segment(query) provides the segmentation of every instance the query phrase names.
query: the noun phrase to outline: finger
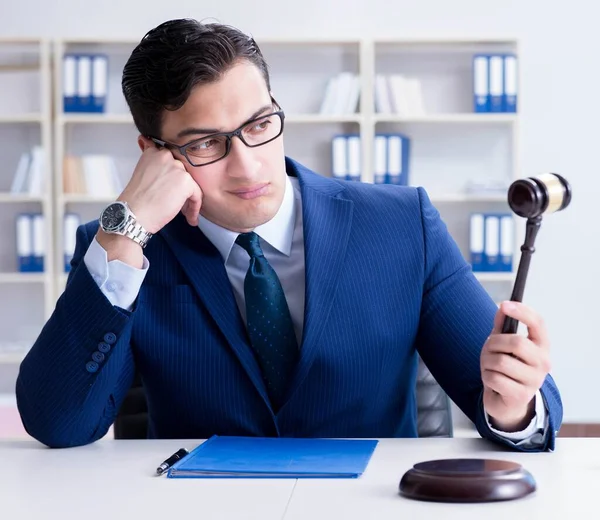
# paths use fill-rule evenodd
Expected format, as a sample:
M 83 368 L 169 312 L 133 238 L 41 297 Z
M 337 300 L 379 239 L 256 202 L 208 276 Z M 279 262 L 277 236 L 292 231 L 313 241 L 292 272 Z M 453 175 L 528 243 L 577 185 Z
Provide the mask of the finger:
M 541 347 L 549 347 L 549 340 L 546 328 L 543 320 L 540 315 L 528 306 L 520 302 L 507 301 L 501 304 L 501 309 L 503 313 L 521 322 L 527 326 L 530 339 L 537 345 Z
M 189 204 L 187 199 L 186 201 L 182 207 L 181 209 L 181 213 L 186 217 L 187 220 L 187 216 L 189 212 Z
M 484 385 L 499 394 L 503 397 L 513 399 L 519 401 L 525 401 L 532 392 L 528 387 L 498 372 L 486 370 L 482 372 L 482 381 Z
M 196 182 L 192 180 L 193 187 L 192 188 L 192 193 L 185 203 L 186 210 L 185 214 L 189 224 L 192 225 L 198 225 L 199 215 L 202 203 L 202 192 L 200 188 Z
M 528 386 L 536 386 L 538 377 L 537 379 L 538 370 L 532 366 L 528 365 L 509 355 L 500 353 L 489 353 L 481 358 L 481 362 L 482 372 L 486 371 L 497 372 L 515 381 Z
M 189 175 L 189 173 L 188 173 L 184 163 L 181 161 L 173 157 L 173 161 L 176 167 L 182 171 Z
M 503 312 L 501 306 L 496 313 L 493 326 L 492 334 L 501 334 L 504 321 L 506 316 Z
M 522 335 L 514 334 L 492 336 L 486 345 L 486 350 L 490 353 L 497 353 L 513 355 L 525 363 L 531 366 L 536 367 L 541 365 L 543 359 L 547 357 L 544 351 L 538 347 L 530 340 Z

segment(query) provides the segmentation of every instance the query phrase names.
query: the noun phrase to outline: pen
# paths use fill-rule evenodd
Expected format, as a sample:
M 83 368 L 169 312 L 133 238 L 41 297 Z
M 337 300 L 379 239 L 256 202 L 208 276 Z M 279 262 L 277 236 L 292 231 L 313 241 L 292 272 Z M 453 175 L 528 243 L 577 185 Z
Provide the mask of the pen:
M 156 470 L 156 475 L 161 475 L 175 463 L 184 457 L 189 453 L 186 449 L 182 448 L 165 460 Z

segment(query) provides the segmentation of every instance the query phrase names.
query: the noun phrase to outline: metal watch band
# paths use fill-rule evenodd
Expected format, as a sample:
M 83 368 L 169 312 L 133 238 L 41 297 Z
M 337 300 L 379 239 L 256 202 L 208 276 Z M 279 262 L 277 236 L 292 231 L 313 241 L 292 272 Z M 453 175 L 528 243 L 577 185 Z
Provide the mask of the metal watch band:
M 153 235 L 145 230 L 140 224 L 138 224 L 134 216 L 130 214 L 124 228 L 123 235 L 131 239 L 137 243 L 143 248 L 145 248 L 149 240 Z

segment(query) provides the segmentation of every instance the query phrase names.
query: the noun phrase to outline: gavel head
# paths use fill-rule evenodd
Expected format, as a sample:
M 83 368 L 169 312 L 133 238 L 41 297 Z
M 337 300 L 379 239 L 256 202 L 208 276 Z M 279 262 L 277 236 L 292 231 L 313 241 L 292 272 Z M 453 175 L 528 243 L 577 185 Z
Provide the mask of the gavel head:
M 508 202 L 513 212 L 522 217 L 527 218 L 533 218 L 565 209 L 570 204 L 572 191 L 570 185 L 561 175 L 553 173 L 546 173 L 538 176 L 518 180 L 512 183 L 508 191 Z

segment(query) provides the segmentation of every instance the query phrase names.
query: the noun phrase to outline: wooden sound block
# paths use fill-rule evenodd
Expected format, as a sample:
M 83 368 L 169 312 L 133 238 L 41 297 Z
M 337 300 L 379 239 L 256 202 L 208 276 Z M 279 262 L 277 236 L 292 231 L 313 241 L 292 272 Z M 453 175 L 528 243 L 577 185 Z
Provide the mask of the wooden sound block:
M 416 464 L 402 476 L 399 486 L 400 494 L 408 498 L 419 500 L 442 502 L 487 502 L 511 500 L 523 497 L 537 490 L 534 478 L 518 463 L 500 460 L 488 459 L 465 458 L 463 459 L 444 459 L 428 461 Z

